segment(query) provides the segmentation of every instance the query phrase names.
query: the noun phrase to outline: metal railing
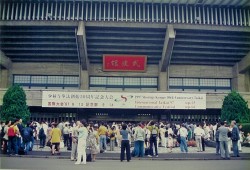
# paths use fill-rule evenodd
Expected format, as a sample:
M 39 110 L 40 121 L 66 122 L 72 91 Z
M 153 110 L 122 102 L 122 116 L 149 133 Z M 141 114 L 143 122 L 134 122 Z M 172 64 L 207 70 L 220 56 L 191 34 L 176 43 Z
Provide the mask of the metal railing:
M 11 20 L 73 20 L 96 21 L 131 22 L 141 22 L 164 23 L 177 23 L 217 25 L 238 26 L 250 26 L 250 8 L 244 8 L 221 6 L 199 5 L 177 4 L 155 3 L 131 2 L 97 1 L 63 1 L 60 0 L 56 1 L 0 1 L 0 20 L 4 21 Z

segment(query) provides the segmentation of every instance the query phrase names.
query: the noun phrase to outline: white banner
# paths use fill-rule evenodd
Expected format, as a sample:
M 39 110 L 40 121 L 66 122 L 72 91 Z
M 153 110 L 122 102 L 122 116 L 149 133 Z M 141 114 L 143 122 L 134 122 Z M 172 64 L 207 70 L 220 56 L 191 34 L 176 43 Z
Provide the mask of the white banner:
M 87 92 L 81 91 L 77 92 L 63 91 L 43 91 L 42 96 L 42 107 L 47 107 L 70 108 L 115 108 L 138 109 L 206 109 L 206 94 L 184 93 L 137 93 L 115 92 Z

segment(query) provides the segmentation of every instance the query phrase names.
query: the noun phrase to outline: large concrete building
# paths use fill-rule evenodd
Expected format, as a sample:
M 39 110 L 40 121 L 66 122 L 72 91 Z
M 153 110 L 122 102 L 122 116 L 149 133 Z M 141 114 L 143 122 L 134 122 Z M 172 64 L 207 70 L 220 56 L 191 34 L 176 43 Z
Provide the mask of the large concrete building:
M 39 121 L 43 119 L 51 121 L 86 118 L 90 120 L 127 121 L 137 121 L 151 119 L 173 121 L 199 121 L 203 120 L 218 121 L 224 96 L 233 89 L 239 91 L 250 103 L 250 0 L 244 0 L 94 0 L 0 0 L 0 7 L 0 96 L 0 106 L 2 102 L 2 98 L 8 87 L 14 84 L 20 84 L 26 91 L 28 104 L 32 113 L 32 119 Z M 127 94 L 126 92 L 152 94 L 158 93 L 187 95 L 194 94 L 205 94 L 205 109 L 170 109 L 107 108 L 71 107 L 42 107 L 42 93 L 48 90 L 63 92 L 102 92 Z M 138 55 L 143 56 L 145 61 L 143 70 L 126 69 L 127 60 L 135 59 Z M 117 59 L 111 61 L 111 67 L 120 67 L 114 70 L 109 70 L 105 64 L 105 54 Z M 123 66 L 117 64 L 118 60 L 122 62 Z M 134 60 L 133 66 L 139 63 Z

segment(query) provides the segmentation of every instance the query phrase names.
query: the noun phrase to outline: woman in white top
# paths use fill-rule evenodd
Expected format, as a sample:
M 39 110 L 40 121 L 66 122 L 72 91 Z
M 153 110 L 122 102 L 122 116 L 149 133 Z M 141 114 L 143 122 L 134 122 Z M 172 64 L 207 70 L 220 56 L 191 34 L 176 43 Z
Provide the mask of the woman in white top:
M 77 150 L 78 154 L 77 158 L 77 162 L 74 163 L 77 165 L 82 164 L 86 164 L 86 144 L 88 133 L 88 131 L 86 127 L 86 121 L 84 120 L 82 120 L 79 126 L 78 131 L 78 141 Z M 81 160 L 83 157 L 83 161 L 81 163 Z

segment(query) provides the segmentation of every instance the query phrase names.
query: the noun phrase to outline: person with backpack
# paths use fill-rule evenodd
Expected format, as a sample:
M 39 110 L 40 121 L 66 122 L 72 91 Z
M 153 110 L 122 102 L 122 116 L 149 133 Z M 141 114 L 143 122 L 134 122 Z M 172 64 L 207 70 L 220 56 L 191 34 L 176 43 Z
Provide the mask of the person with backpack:
M 232 130 L 231 137 L 233 148 L 233 157 L 240 157 L 239 155 L 238 142 L 239 138 L 240 140 L 240 135 L 239 130 L 236 124 L 236 121 L 231 121 L 231 126 L 233 127 Z
M 18 138 L 17 135 L 19 135 L 19 132 L 16 122 L 11 122 L 11 125 L 9 126 L 7 134 L 8 134 L 8 154 L 11 155 L 12 153 L 12 149 L 14 150 L 14 154 L 17 155 L 18 155 L 18 151 L 17 138 Z
M 150 144 L 150 149 L 148 157 L 152 157 L 154 155 L 153 148 L 153 144 L 155 148 L 155 156 L 158 157 L 158 151 L 157 144 L 157 140 L 159 132 L 158 127 L 156 127 L 154 122 L 152 121 L 150 121 L 147 126 L 147 127 L 149 130 L 151 135 L 150 136 L 150 140 L 149 138 Z
M 30 149 L 30 142 L 32 138 L 33 134 L 33 131 L 30 127 L 30 122 L 29 124 L 28 122 L 26 127 L 22 129 L 21 134 L 23 141 L 22 146 L 24 149 L 24 153 L 27 154 Z
M 38 136 L 40 140 L 40 148 L 44 148 L 45 147 L 46 137 L 45 132 L 43 127 L 41 125 Z

